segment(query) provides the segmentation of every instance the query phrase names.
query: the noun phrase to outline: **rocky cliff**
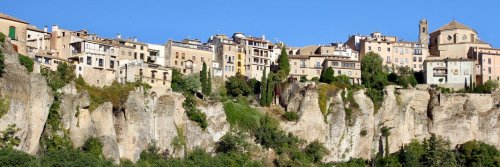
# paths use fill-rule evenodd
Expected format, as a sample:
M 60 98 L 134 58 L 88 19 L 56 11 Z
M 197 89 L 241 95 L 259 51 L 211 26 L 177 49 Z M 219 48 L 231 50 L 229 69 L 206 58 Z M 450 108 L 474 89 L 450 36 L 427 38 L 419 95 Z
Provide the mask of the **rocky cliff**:
M 353 100 L 347 100 L 342 90 L 336 90 L 326 99 L 327 112 L 326 116 L 320 111 L 318 90 L 315 84 L 306 86 L 300 83 L 292 83 L 283 91 L 280 102 L 288 112 L 297 112 L 300 118 L 293 122 L 281 122 L 281 128 L 308 141 L 317 140 L 325 144 L 330 153 L 324 161 L 346 161 L 352 157 L 368 159 L 386 150 L 396 152 L 403 144 L 408 143 L 413 139 L 421 140 L 433 133 L 444 137 L 451 142 L 452 147 L 470 140 L 479 140 L 493 145 L 500 149 L 500 93 L 496 92 L 490 95 L 478 94 L 443 94 L 426 90 L 410 89 L 400 89 L 390 86 L 385 89 L 385 98 L 380 108 L 376 110 L 371 100 L 365 95 L 363 89 L 352 93 Z M 141 152 L 151 145 L 157 146 L 162 153 L 180 157 L 184 156 L 186 151 L 199 147 L 212 151 L 217 141 L 230 130 L 221 103 L 198 102 L 198 108 L 208 116 L 208 128 L 204 131 L 195 123 L 188 119 L 182 106 L 184 98 L 180 93 L 170 93 L 160 96 L 140 88 L 131 92 L 120 109 L 114 110 L 111 102 L 103 103 L 93 111 L 89 111 L 90 97 L 85 91 L 78 91 L 72 83 L 57 91 L 61 94 L 60 113 L 61 111 L 63 128 L 67 130 L 74 147 L 80 147 L 91 137 L 99 138 L 103 143 L 103 154 L 118 163 L 120 159 L 138 160 Z M 17 54 L 12 50 L 10 45 L 6 43 L 3 50 L 6 58 L 6 72 L 0 79 L 0 100 L 8 106 L 5 113 L 0 116 L 0 131 L 4 131 L 9 124 L 15 124 L 21 130 L 16 134 L 22 141 L 17 148 L 31 154 L 36 154 L 40 148 L 40 137 L 44 129 L 53 100 L 53 93 L 47 85 L 44 77 L 37 73 L 28 73 L 24 67 L 19 64 Z M 385 144 L 386 138 L 380 130 L 384 128 L 389 129 L 390 133 Z
M 285 101 L 295 102 L 295 105 L 288 105 L 288 112 L 300 112 L 301 118 L 296 122 L 281 123 L 283 128 L 309 141 L 320 140 L 330 151 L 330 155 L 326 157 L 325 161 L 345 161 L 351 158 L 363 158 L 367 159 L 383 152 L 387 146 L 390 153 L 397 152 L 403 144 L 410 143 L 412 139 L 421 140 L 433 133 L 448 139 L 453 147 L 458 144 L 473 140 L 479 140 L 493 145 L 500 149 L 500 113 L 497 92 L 492 95 L 486 94 L 443 94 L 426 90 L 408 89 L 396 89 L 392 86 L 385 87 L 385 98 L 380 109 L 375 110 L 372 102 L 361 90 L 354 93 L 354 98 L 359 107 L 352 111 L 350 123 L 346 117 L 346 110 L 340 90 L 329 98 L 327 106 L 333 107 L 330 113 L 324 116 L 319 109 L 317 98 L 318 94 L 316 87 L 306 87 L 294 85 L 293 92 L 288 94 Z M 380 130 L 385 127 L 391 130 L 388 139 L 388 146 L 385 145 L 385 139 Z

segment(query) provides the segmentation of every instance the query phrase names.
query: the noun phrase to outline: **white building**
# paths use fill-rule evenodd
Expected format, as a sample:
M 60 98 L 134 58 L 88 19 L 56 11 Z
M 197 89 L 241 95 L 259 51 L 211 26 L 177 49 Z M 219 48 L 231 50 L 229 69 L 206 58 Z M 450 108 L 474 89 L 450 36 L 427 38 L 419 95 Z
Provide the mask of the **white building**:
M 150 54 L 149 56 L 153 63 L 161 66 L 165 66 L 165 45 L 151 44 L 147 44 L 148 46 L 148 50 Z
M 468 87 L 473 83 L 475 83 L 475 73 L 474 69 L 475 67 L 474 60 L 470 59 L 452 59 L 448 58 L 444 59 L 424 60 L 424 71 L 425 75 L 424 78 L 426 84 L 433 84 L 442 85 L 446 87 L 456 88 L 458 89 Z

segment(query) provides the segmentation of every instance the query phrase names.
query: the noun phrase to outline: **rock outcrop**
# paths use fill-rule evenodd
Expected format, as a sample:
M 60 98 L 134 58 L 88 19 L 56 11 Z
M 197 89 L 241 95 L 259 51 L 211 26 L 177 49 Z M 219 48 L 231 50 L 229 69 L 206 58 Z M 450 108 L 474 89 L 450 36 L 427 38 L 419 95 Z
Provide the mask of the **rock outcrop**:
M 5 42 L 2 49 L 5 59 L 5 72 L 1 78 L 0 76 L 0 98 L 5 101 L 8 109 L 5 114 L 0 116 L 0 131 L 4 131 L 9 124 L 14 124 L 21 130 L 16 135 L 21 139 L 21 143 L 17 148 L 30 154 L 34 154 L 38 151 L 39 145 L 39 140 L 44 128 L 45 123 L 48 117 L 49 110 L 53 100 L 52 91 L 47 85 L 45 78 L 38 73 L 28 73 L 25 67 L 19 64 L 18 55 L 12 48 L 11 43 Z
M 495 146 L 500 150 L 500 122 L 499 97 L 496 93 L 492 95 L 484 94 L 451 94 L 447 95 L 425 90 L 409 89 L 397 89 L 393 86 L 386 87 L 384 100 L 380 108 L 376 112 L 372 101 L 365 95 L 363 90 L 354 93 L 354 99 L 359 107 L 352 111 L 350 122 L 346 117 L 345 103 L 341 94 L 337 93 L 329 99 L 327 105 L 332 107 L 328 115 L 323 115 L 319 109 L 318 101 L 313 99 L 318 96 L 316 88 L 308 89 L 303 86 L 298 89 L 294 86 L 293 91 L 282 97 L 281 101 L 286 101 L 289 111 L 303 113 L 297 122 L 281 123 L 282 128 L 308 141 L 317 140 L 324 143 L 331 155 L 325 157 L 324 161 L 346 161 L 352 158 L 363 158 L 367 159 L 372 157 L 388 148 L 389 152 L 396 152 L 405 144 L 410 143 L 413 139 L 420 140 L 429 137 L 432 133 L 441 136 L 450 141 L 452 147 L 473 140 L 479 140 Z M 388 138 L 389 145 L 385 146 L 385 139 L 380 132 L 383 127 L 391 129 Z
M 70 137 L 73 142 L 75 147 L 81 147 L 88 138 L 93 137 L 99 138 L 104 146 L 103 153 L 106 157 L 119 162 L 119 159 L 128 159 L 134 161 L 138 160 L 141 152 L 151 145 L 155 145 L 161 152 L 179 157 L 183 156 L 186 150 L 174 148 L 172 142 L 174 138 L 180 135 L 184 136 L 186 149 L 191 150 L 197 147 L 205 148 L 210 151 L 215 146 L 215 142 L 226 133 L 229 131 L 229 125 L 226 120 L 221 103 L 200 105 L 200 110 L 207 114 L 208 126 L 206 130 L 202 130 L 196 123 L 189 120 L 184 112 L 182 105 L 184 98 L 182 95 L 175 93 L 158 97 L 152 95 L 148 95 L 140 88 L 130 92 L 127 100 L 123 105 L 123 109 L 119 111 L 113 111 L 113 107 L 111 103 L 105 103 L 99 106 L 95 111 L 88 111 L 89 101 L 89 96 L 84 92 L 78 93 L 73 85 L 68 85 L 61 90 L 63 97 L 61 108 L 63 115 L 63 121 L 64 127 L 70 131 Z M 178 134 L 178 132 L 183 132 L 183 134 Z

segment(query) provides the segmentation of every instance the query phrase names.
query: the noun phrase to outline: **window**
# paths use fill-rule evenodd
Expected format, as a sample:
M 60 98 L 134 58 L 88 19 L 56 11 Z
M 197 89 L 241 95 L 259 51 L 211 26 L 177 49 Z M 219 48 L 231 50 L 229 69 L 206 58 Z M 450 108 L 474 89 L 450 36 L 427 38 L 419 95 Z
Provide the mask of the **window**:
M 378 51 L 381 51 L 381 47 L 378 47 Z
M 114 68 L 114 61 L 111 60 L 110 63 L 110 68 Z
M 87 56 L 87 65 L 92 65 L 92 58 L 89 56 Z
M 488 64 L 491 64 L 491 58 L 488 58 Z
M 338 70 L 338 74 L 340 75 L 341 74 L 341 70 Z
M 134 52 L 134 59 L 137 59 L 137 52 Z
M 182 53 L 182 59 L 185 59 L 185 53 Z
M 204 62 L 205 62 L 204 57 L 201 57 L 201 61 Z
M 488 73 L 491 74 L 491 70 L 492 71 L 490 66 L 489 68 L 488 66 Z
M 333 67 L 334 66 L 338 66 L 338 62 L 332 62 Z
M 65 32 L 62 32 L 62 36 L 64 37 L 65 36 Z
M 371 50 L 371 46 L 370 47 L 369 45 L 368 50 Z
M 413 56 L 413 62 L 417 62 L 417 57 L 415 56 Z
M 9 29 L 9 36 L 12 40 L 16 40 L 16 27 L 12 26 L 10 26 Z
M 83 57 L 80 57 L 79 59 L 79 63 L 83 63 L 84 60 Z
M 303 68 L 307 67 L 306 66 L 305 62 L 306 61 L 302 60 L 301 61 L 300 67 Z
M 316 68 L 320 68 L 321 66 L 319 61 L 317 62 L 316 63 Z
M 351 76 L 351 71 L 348 71 L 348 76 Z
M 423 61 L 422 58 L 422 57 L 418 57 L 420 63 L 421 62 Z
M 179 54 L 180 53 L 176 52 L 176 58 L 179 58 Z
M 178 61 L 173 62 L 175 63 L 175 65 L 179 64 L 176 62 Z
M 390 56 L 387 56 L 386 61 L 386 63 L 391 63 L 391 59 Z
M 144 48 L 144 46 L 142 46 L 141 45 L 140 50 L 143 50 Z
M 99 59 L 98 63 L 99 65 L 99 67 L 103 67 L 104 66 L 104 62 L 103 59 Z
M 387 48 L 387 51 L 390 52 L 390 48 Z
M 144 53 L 140 53 L 140 59 L 143 60 L 144 60 Z

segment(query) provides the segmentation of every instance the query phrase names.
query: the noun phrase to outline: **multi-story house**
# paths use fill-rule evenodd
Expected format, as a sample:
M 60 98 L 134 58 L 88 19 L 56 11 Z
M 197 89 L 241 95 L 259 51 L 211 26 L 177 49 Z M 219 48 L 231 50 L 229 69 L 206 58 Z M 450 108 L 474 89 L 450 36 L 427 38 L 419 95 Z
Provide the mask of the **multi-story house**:
M 493 80 L 498 81 L 500 82 L 500 49 L 490 48 L 481 48 L 477 47 L 475 48 L 471 48 L 470 54 L 469 58 L 471 58 L 475 60 L 476 64 L 476 82 L 477 84 L 481 84 L 489 80 Z
M 218 34 L 213 36 L 209 39 L 209 43 L 213 45 L 215 49 L 214 66 L 214 76 L 221 76 L 226 79 L 237 74 L 246 75 L 245 68 L 245 51 L 244 46 L 236 44 L 233 40 L 222 34 Z
M 245 51 L 245 75 L 250 78 L 254 78 L 258 80 L 262 78 L 263 71 L 265 68 L 268 72 L 271 64 L 270 55 L 270 50 L 269 46 L 271 43 L 270 41 L 266 40 L 264 36 L 260 38 L 256 37 L 246 36 L 242 33 L 234 33 L 232 37 L 234 42 L 239 45 L 243 47 Z
M 365 55 L 370 52 L 376 53 L 381 56 L 384 65 L 396 71 L 398 67 L 410 67 L 414 71 L 423 71 L 423 61 L 429 56 L 428 41 L 428 34 L 427 32 L 428 28 L 427 21 L 424 19 L 420 21 L 419 28 L 419 41 L 415 42 L 411 42 L 398 40 L 398 38 L 394 36 L 385 36 L 378 32 L 375 32 L 368 36 L 356 35 L 350 36 L 347 42 L 347 45 L 358 50 L 361 58 Z
M 41 53 L 48 53 L 49 51 L 51 34 L 47 31 L 47 27 L 46 27 L 42 30 L 39 29 L 34 26 L 28 26 L 27 31 L 27 38 L 26 38 L 28 53 L 34 53 L 32 54 Z
M 291 69 L 290 73 L 290 77 L 297 78 L 304 76 L 308 79 L 319 78 L 321 74 L 321 70 L 325 68 L 331 67 L 335 71 L 334 76 L 343 75 L 350 77 L 351 83 L 356 84 L 361 84 L 361 68 L 359 60 L 357 58 L 357 52 L 350 49 L 346 45 L 334 44 L 336 45 L 322 46 L 310 46 L 299 49 L 295 52 L 289 52 L 293 55 L 289 55 L 290 65 Z
M 116 70 L 119 65 L 116 52 L 118 51 L 117 47 L 109 42 L 94 36 L 88 36 L 87 38 L 83 38 L 76 40 L 70 44 L 71 53 L 70 60 L 75 66 L 75 72 L 77 76 L 81 76 L 88 84 L 102 87 L 103 86 L 111 85 L 111 84 L 116 78 Z
M 195 73 L 198 74 L 202 69 L 203 63 L 207 64 L 207 68 L 209 68 L 213 61 L 214 53 L 213 47 L 211 45 L 202 43 L 196 39 L 194 40 L 186 39 L 182 41 L 177 41 L 169 40 L 165 47 L 165 62 L 167 67 L 176 68 L 182 73 L 187 75 Z
M 459 89 L 471 86 L 475 82 L 475 64 L 474 60 L 470 59 L 466 59 L 460 58 L 456 59 L 450 58 L 443 59 L 431 59 L 425 60 L 424 65 L 424 79 L 426 84 L 438 84 L 447 87 Z
M 163 67 L 159 65 L 150 63 L 145 63 L 139 60 L 132 60 L 125 64 L 121 65 L 119 68 L 119 73 L 117 78 L 118 82 L 123 84 L 127 82 L 133 82 L 140 81 L 148 84 L 152 87 L 152 91 L 159 95 L 166 93 L 171 89 L 172 70 L 169 68 Z
M 155 64 L 162 66 L 165 66 L 165 45 L 150 44 L 146 44 L 148 45 L 148 50 L 149 54 L 148 57 L 147 62 Z
M 28 25 L 29 23 L 25 21 L 19 19 L 2 13 L 0 13 L 0 32 L 7 36 L 6 37 L 10 38 L 15 50 L 20 53 L 26 55 L 28 54 L 26 45 L 27 33 Z
M 130 60 L 140 60 L 144 62 L 147 62 L 149 55 L 148 44 L 137 41 L 139 40 L 135 37 L 126 39 L 122 39 L 121 35 L 119 33 L 116 38 L 117 39 L 113 39 L 113 43 L 118 45 L 119 46 L 124 48 L 122 51 L 121 49 L 119 54 L 121 58 L 119 59 Z

